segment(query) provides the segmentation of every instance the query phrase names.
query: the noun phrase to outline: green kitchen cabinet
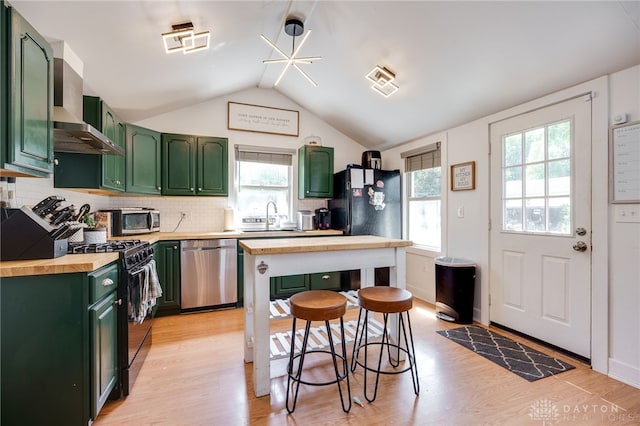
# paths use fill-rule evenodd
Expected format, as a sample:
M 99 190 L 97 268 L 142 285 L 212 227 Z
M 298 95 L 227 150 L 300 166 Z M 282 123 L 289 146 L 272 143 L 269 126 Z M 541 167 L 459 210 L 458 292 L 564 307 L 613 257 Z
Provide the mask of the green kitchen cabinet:
M 309 285 L 310 290 L 341 290 L 341 273 L 339 272 L 316 273 L 308 275 Z
M 117 325 L 116 292 L 114 291 L 93 306 L 89 308 L 92 338 L 92 364 L 91 368 L 92 376 L 92 387 L 91 414 L 93 419 L 97 418 L 100 410 L 108 398 L 118 381 L 117 346 Z
M 5 162 L 6 161 L 9 136 L 8 126 L 9 116 L 9 108 L 8 81 L 9 69 L 8 64 L 9 52 L 10 28 L 9 21 L 10 15 L 8 7 L 3 1 L 0 5 L 0 97 L 0 168 L 4 168 Z
M 311 145 L 304 145 L 298 149 L 298 199 L 313 198 L 333 198 L 333 193 L 334 153 L 333 147 L 326 147 Z
M 69 153 L 56 152 L 57 163 L 54 175 L 54 187 L 61 188 L 73 188 L 98 189 L 113 192 L 125 192 L 125 156 Z M 125 125 L 104 101 L 98 97 L 90 96 L 83 96 L 83 120 L 98 129 L 118 146 L 125 150 Z
M 305 273 L 300 275 L 293 275 L 276 277 L 270 278 L 271 294 L 271 298 L 278 299 L 289 297 L 296 293 L 307 290 L 309 290 L 309 282 L 308 277 Z
M 48 177 L 53 171 L 53 51 L 45 39 L 25 20 L 12 8 L 5 9 L 3 2 L 2 31 L 2 65 L 8 67 L 3 70 L 4 79 L 2 95 L 5 108 L 3 130 L 5 137 L 2 138 L 2 164 L 3 174 L 12 174 L 18 176 L 27 176 Z
M 149 194 L 154 195 L 160 195 L 162 190 L 161 183 L 161 136 L 160 132 L 129 124 L 126 124 L 126 170 L 125 174 L 126 188 L 127 193 Z
M 163 294 L 158 301 L 158 308 L 156 316 L 172 315 L 180 313 L 180 294 L 181 289 L 180 284 L 181 277 L 180 270 L 180 241 L 163 241 L 154 244 L 154 258 L 159 279 Z
M 162 156 L 163 160 L 162 173 L 162 195 L 205 195 L 228 196 L 228 169 L 227 165 L 228 157 L 227 138 L 221 138 L 174 134 L 162 134 Z
M 57 424 L 86 426 L 95 419 L 106 398 L 117 384 L 117 314 L 116 291 L 118 276 L 117 262 L 90 273 L 76 273 L 3 278 L 0 283 L 1 298 L 0 303 L 0 361 L 2 370 L 0 423 L 27 425 Z

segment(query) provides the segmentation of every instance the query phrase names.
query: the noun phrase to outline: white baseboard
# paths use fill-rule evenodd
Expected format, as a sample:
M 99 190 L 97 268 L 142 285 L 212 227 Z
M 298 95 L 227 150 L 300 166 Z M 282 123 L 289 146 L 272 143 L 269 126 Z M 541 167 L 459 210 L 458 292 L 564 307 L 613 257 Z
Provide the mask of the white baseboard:
M 427 291 L 423 288 L 411 285 L 412 284 L 407 283 L 406 289 L 412 293 L 414 297 L 416 297 L 426 302 L 433 304 L 435 304 L 435 299 L 434 301 L 432 297 L 429 297 L 428 291 Z
M 608 376 L 612 378 L 637 388 L 640 389 L 640 368 L 610 358 L 609 361 L 609 367 Z

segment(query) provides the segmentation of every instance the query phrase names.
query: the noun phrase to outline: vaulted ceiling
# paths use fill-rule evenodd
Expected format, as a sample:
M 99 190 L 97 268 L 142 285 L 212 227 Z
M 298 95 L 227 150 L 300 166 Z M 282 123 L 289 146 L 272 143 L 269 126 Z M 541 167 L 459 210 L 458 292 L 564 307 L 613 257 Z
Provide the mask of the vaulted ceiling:
M 84 63 L 84 93 L 101 96 L 125 121 L 133 122 L 248 88 L 273 88 L 369 149 L 381 149 L 455 126 L 543 95 L 612 72 L 640 63 L 640 1 L 494 1 L 229 1 L 60 1 L 8 0 L 48 40 L 64 40 Z M 294 69 L 289 69 L 278 85 L 273 86 L 284 64 L 264 65 L 262 60 L 280 56 L 260 38 L 261 33 L 286 53 L 291 53 L 293 39 L 284 32 L 285 19 L 293 14 L 302 20 L 311 33 L 300 51 L 299 56 L 322 56 L 322 60 L 300 65 L 319 85 L 315 88 Z M 191 54 L 165 54 L 161 35 L 185 20 L 193 22 L 196 31 L 211 31 L 211 49 Z M 394 71 L 399 90 L 387 99 L 372 90 L 365 75 L 377 64 Z

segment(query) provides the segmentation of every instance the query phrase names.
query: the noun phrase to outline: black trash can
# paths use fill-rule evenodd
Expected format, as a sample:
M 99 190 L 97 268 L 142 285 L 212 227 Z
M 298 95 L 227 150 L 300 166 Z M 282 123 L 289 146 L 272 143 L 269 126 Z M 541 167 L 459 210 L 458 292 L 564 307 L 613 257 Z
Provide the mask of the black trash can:
M 441 319 L 448 321 L 465 324 L 472 324 L 473 316 L 473 312 L 476 269 L 476 264 L 467 259 L 451 257 L 437 257 L 435 261 L 436 289 L 436 315 Z

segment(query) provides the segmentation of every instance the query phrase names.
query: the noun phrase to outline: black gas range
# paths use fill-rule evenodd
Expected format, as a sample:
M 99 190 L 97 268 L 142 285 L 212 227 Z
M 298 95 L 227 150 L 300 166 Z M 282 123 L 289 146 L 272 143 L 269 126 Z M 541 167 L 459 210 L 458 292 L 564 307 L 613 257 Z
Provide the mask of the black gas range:
M 146 300 L 142 300 L 141 295 L 148 293 L 149 282 L 158 279 L 153 254 L 153 249 L 148 242 L 139 240 L 110 240 L 104 243 L 93 244 L 77 243 L 69 243 L 68 254 L 101 253 L 119 252 L 120 275 L 117 291 L 119 301 L 118 312 L 118 345 L 119 383 L 110 396 L 112 400 L 129 394 L 142 365 L 150 348 L 152 340 L 152 327 L 154 298 L 152 303 Z

